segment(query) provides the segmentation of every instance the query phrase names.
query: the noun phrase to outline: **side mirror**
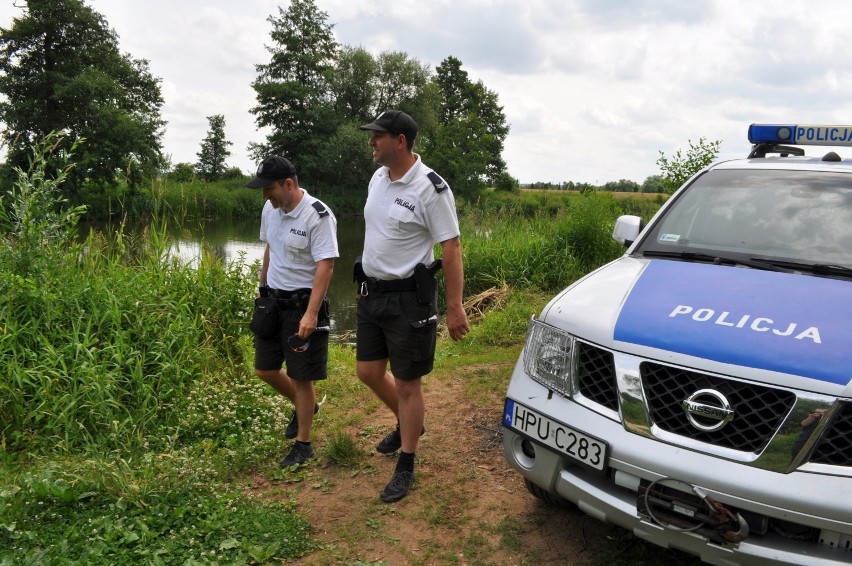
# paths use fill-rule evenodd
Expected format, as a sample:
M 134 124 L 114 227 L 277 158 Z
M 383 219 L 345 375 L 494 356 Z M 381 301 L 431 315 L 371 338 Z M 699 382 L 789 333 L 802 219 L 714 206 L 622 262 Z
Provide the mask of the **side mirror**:
M 612 236 L 616 241 L 623 245 L 628 246 L 632 244 L 637 238 L 641 230 L 641 217 L 630 215 L 623 215 L 618 218 L 615 225 Z

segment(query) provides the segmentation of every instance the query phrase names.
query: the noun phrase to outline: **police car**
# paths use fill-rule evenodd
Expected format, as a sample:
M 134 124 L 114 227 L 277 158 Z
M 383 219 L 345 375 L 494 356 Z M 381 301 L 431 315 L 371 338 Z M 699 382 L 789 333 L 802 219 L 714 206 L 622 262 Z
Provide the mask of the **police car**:
M 711 564 L 847 564 L 852 562 L 852 161 L 824 148 L 817 157 L 806 156 L 802 145 L 852 146 L 852 126 L 754 125 L 748 129 L 752 150 L 748 158 L 717 163 L 699 172 L 675 193 L 644 228 L 638 216 L 620 216 L 612 236 L 627 246 L 626 255 L 585 276 L 557 295 L 530 324 L 524 348 L 508 387 L 503 416 L 504 451 L 507 462 L 521 473 L 529 492 L 551 504 L 574 504 L 593 517 L 625 527 L 641 539 L 694 554 Z

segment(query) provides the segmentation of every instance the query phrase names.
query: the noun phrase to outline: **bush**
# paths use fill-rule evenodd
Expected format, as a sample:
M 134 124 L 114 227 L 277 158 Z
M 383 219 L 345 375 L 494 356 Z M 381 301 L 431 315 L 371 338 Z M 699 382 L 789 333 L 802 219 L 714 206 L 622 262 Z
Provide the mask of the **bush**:
M 189 163 L 177 163 L 171 172 L 167 174 L 167 179 L 174 182 L 185 183 L 193 182 L 196 178 L 195 167 Z
M 0 361 L 0 441 L 8 452 L 74 450 L 96 445 L 113 447 L 145 442 L 159 430 L 175 428 L 194 381 L 239 358 L 236 340 L 243 333 L 254 288 L 243 264 L 223 266 L 214 254 L 204 252 L 198 264 L 188 265 L 167 257 L 168 242 L 162 222 L 149 227 L 138 248 L 128 255 L 128 244 L 120 230 L 114 245 L 93 234 L 81 244 L 75 244 L 76 225 L 83 208 L 64 208 L 59 190 L 69 166 L 50 174 L 46 160 L 59 138 L 53 134 L 36 147 L 29 172 L 18 171 L 18 181 L 9 198 L 8 235 L 0 244 L 0 318 L 3 322 Z
M 593 192 L 586 195 L 572 197 L 571 201 L 540 203 L 539 210 L 545 209 L 546 213 L 527 218 L 527 203 L 518 208 L 505 208 L 496 214 L 486 208 L 480 212 L 470 207 L 462 217 L 466 294 L 476 294 L 490 287 L 504 283 L 515 289 L 528 289 L 555 292 L 599 265 L 617 257 L 624 250 L 611 237 L 612 228 L 619 211 L 612 195 Z
M 245 180 L 248 178 L 241 169 L 237 167 L 229 167 L 222 173 L 221 178 L 223 180 Z
M 520 185 L 518 180 L 510 175 L 508 172 L 501 172 L 494 181 L 494 190 L 515 193 L 520 193 Z

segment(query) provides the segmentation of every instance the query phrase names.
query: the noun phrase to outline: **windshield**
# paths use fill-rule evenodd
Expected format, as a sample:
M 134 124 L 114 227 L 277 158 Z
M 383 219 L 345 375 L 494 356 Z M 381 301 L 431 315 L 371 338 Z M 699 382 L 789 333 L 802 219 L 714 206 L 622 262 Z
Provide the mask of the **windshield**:
M 692 253 L 733 258 L 760 258 L 785 260 L 812 265 L 817 264 L 852 267 L 852 174 L 780 170 L 716 170 L 702 175 L 671 205 L 637 249 L 638 253 Z

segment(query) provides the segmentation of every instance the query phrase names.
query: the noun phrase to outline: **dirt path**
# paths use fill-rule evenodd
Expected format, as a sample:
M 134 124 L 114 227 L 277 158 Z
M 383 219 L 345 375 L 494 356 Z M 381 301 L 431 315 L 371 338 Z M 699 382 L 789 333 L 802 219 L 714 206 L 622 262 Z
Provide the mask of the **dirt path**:
M 296 497 L 300 511 L 309 519 L 323 548 L 298 562 L 305 565 L 354 564 L 587 564 L 600 563 L 600 551 L 612 545 L 612 529 L 576 510 L 549 508 L 528 493 L 519 474 L 508 468 L 503 456 L 501 431 L 502 395 L 495 393 L 477 399 L 475 404 L 465 399 L 461 388 L 465 375 L 450 377 L 430 376 L 425 383 L 428 429 L 418 446 L 417 479 L 410 495 L 396 504 L 382 504 L 377 495 L 392 473 L 397 458 L 378 455 L 372 447 L 393 424 L 390 413 L 381 408 L 364 420 L 370 423 L 367 434 L 362 430 L 347 430 L 366 452 L 366 463 L 353 471 L 319 462 L 311 465 L 310 477 L 295 485 L 285 482 L 272 484 L 261 478 L 255 478 L 256 487 L 272 497 Z M 462 369 L 462 373 L 484 371 L 481 367 Z M 490 368 L 506 373 L 508 368 Z

